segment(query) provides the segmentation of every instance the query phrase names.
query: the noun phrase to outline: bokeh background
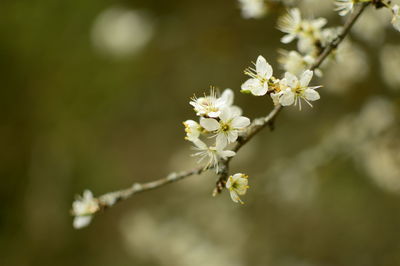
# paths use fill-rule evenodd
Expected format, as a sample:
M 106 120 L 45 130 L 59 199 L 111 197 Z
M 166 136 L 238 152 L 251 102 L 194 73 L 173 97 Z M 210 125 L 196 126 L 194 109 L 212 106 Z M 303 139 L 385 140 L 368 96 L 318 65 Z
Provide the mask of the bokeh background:
M 235 103 L 243 108 L 246 116 L 253 118 L 266 114 L 272 107 L 272 101 L 238 93 L 245 78 L 242 71 L 262 53 L 279 73 L 278 48 L 291 49 L 295 47 L 280 44 L 281 33 L 275 29 L 276 19 L 284 10 L 274 3 L 266 17 L 258 20 L 246 20 L 242 18 L 236 1 L 142 0 L 20 1 L 2 0 L 0 4 L 0 109 L 1 173 L 0 196 L 0 265 L 94 265 L 98 266 L 119 265 L 253 265 L 295 266 L 344 265 L 400 265 L 400 107 L 399 103 L 400 35 L 390 27 L 390 15 L 385 10 L 368 12 L 352 33 L 354 51 L 327 69 L 323 78 L 313 82 L 324 85 L 320 92 L 322 97 L 313 108 L 286 108 L 279 117 L 274 132 L 265 130 L 240 151 L 232 162 L 232 172 L 244 172 L 250 175 L 250 188 L 242 206 L 233 203 L 227 193 L 211 198 L 216 176 L 212 173 L 187 179 L 178 183 L 138 195 L 96 216 L 89 228 L 74 231 L 69 211 L 75 196 L 88 188 L 96 195 L 127 187 L 134 182 L 148 181 L 165 176 L 170 171 L 189 169 L 196 165 L 189 143 L 184 141 L 183 120 L 196 118 L 189 104 L 189 97 L 207 92 L 210 85 L 233 89 L 236 93 Z M 343 22 L 332 9 L 332 0 L 305 0 L 297 2 L 309 16 L 328 16 L 330 27 Z

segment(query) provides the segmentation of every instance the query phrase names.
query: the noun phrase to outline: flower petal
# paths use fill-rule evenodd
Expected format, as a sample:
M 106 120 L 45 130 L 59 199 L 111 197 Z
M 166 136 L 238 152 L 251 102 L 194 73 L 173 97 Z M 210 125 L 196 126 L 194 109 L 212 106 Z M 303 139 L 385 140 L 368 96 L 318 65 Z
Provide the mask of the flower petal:
M 232 127 L 237 128 L 243 128 L 247 127 L 250 123 L 250 119 L 246 117 L 242 116 L 237 117 L 233 118 L 232 122 L 231 123 Z
M 286 35 L 281 38 L 281 42 L 285 44 L 292 42 L 296 37 L 296 35 L 288 34 Z
M 307 100 L 311 101 L 315 101 L 320 99 L 320 96 L 318 92 L 313 89 L 312 89 L 309 88 L 304 91 L 304 96 Z
M 294 88 L 297 87 L 298 83 L 298 78 L 296 76 L 289 72 L 286 72 L 285 74 L 285 78 L 281 81 L 284 82 L 285 82 L 287 86 L 292 87 L 290 88 Z
M 212 118 L 202 118 L 200 121 L 200 125 L 208 131 L 214 131 L 219 129 L 220 127 L 220 125 L 217 120 L 216 120 Z
M 89 225 L 92 219 L 92 216 L 90 215 L 86 216 L 76 216 L 73 221 L 73 227 L 76 229 L 80 229 Z
M 279 100 L 283 107 L 284 106 L 288 106 L 293 104 L 295 99 L 295 94 L 293 92 L 289 91 L 285 91 L 282 95 Z
M 228 88 L 224 90 L 220 98 L 221 99 L 225 102 L 225 105 L 229 106 L 233 104 L 234 98 L 234 94 L 232 90 Z
M 256 64 L 256 70 L 258 75 L 268 80 L 270 79 L 273 73 L 273 70 L 270 64 L 268 64 L 266 60 L 262 55 L 258 56 Z
M 217 149 L 221 149 L 221 150 L 227 146 L 228 142 L 227 136 L 223 133 L 219 133 L 217 136 L 216 141 L 216 145 Z
M 303 88 L 307 87 L 311 80 L 313 76 L 313 71 L 309 70 L 305 70 L 301 76 L 300 81 L 300 86 Z
M 228 122 L 232 117 L 231 113 L 230 108 L 225 108 L 223 109 L 222 109 L 220 114 L 219 116 L 221 120 L 221 121 L 226 122 Z

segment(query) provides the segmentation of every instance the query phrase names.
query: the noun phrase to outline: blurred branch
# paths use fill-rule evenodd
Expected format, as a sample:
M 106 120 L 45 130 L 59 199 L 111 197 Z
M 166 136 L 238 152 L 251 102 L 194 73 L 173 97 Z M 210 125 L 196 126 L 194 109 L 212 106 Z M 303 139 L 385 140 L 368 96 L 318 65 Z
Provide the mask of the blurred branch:
M 163 178 L 153 181 L 145 183 L 134 183 L 131 187 L 126 189 L 108 193 L 100 196 L 96 199 L 100 207 L 99 210 L 101 210 L 112 206 L 118 202 L 129 198 L 133 195 L 142 192 L 158 188 L 163 186 L 186 178 L 195 175 L 199 175 L 208 170 L 212 169 L 212 167 L 207 168 L 203 167 L 199 167 L 192 170 L 180 172 L 174 172 Z M 248 127 L 246 131 L 238 140 L 236 145 L 234 146 L 233 151 L 237 152 L 256 135 L 267 126 L 273 128 L 273 124 L 277 116 L 282 109 L 282 105 L 277 105 L 267 116 L 259 118 L 253 120 L 252 124 Z M 318 68 L 331 53 L 332 51 L 336 49 L 345 38 L 354 24 L 365 9 L 369 3 L 363 3 L 358 6 L 356 11 L 351 15 L 344 25 L 341 33 L 327 46 L 323 50 L 316 62 L 311 66 L 311 70 Z M 224 189 L 226 181 L 229 176 L 229 166 L 232 156 L 226 160 L 220 161 L 220 168 L 218 174 L 219 177 L 216 184 L 213 195 L 220 193 Z

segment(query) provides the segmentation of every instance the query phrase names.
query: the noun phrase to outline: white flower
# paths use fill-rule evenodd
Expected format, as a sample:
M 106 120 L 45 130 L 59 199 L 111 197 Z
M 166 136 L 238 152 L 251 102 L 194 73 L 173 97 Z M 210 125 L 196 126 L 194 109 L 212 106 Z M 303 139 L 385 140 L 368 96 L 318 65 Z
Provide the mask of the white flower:
M 278 21 L 278 29 L 287 34 L 281 38 L 281 43 L 289 43 L 297 38 L 299 40 L 297 45 L 299 50 L 304 53 L 311 53 L 316 49 L 315 44 L 320 40 L 321 36 L 322 27 L 326 26 L 327 20 L 324 18 L 319 18 L 310 20 L 302 19 L 299 9 L 295 8 L 288 11 L 288 13 L 281 17 Z
M 288 34 L 281 38 L 281 42 L 284 43 L 289 43 L 295 39 L 301 31 L 302 29 L 302 20 L 300 11 L 298 8 L 294 8 L 289 10 L 288 14 L 283 15 L 285 16 L 280 17 L 277 23 L 277 26 L 279 30 Z
M 339 15 L 341 16 L 345 16 L 349 13 L 353 12 L 355 3 L 359 2 L 359 0 L 335 0 L 335 3 L 336 7 L 335 11 L 339 11 Z
M 250 120 L 246 117 L 242 116 L 234 110 L 229 108 L 224 108 L 219 117 L 219 122 L 215 119 L 211 118 L 204 118 L 200 120 L 200 124 L 208 131 L 212 132 L 216 132 L 216 136 L 217 136 L 216 140 L 217 146 L 224 147 L 229 143 L 233 143 L 238 137 L 238 133 L 250 124 Z
M 280 50 L 281 55 L 279 59 L 278 60 L 284 70 L 287 72 L 293 73 L 295 75 L 299 75 L 305 71 L 305 70 L 310 68 L 311 65 L 315 62 L 315 58 L 313 56 L 309 55 L 304 56 L 299 53 L 296 51 L 290 51 L 290 52 L 282 50 L 281 52 Z
M 203 128 L 196 122 L 192 120 L 187 120 L 183 123 L 185 127 L 186 136 L 185 139 L 191 141 L 197 140 L 202 132 Z
M 100 209 L 98 202 L 95 198 L 93 198 L 92 192 L 88 190 L 84 190 L 83 197 L 78 197 L 78 199 L 73 202 L 72 209 L 73 207 L 72 212 L 75 217 L 73 223 L 73 227 L 77 229 L 83 228 L 83 227 L 87 226 L 91 222 L 92 216 L 92 215 Z
M 267 10 L 267 8 L 264 2 L 264 0 L 238 0 L 239 2 L 243 18 L 247 19 L 252 18 L 253 18 L 257 19 L 262 17 L 266 14 Z
M 236 153 L 232 151 L 228 150 L 222 150 L 226 147 L 217 144 L 216 146 L 208 146 L 202 141 L 198 139 L 194 141 L 195 147 L 193 147 L 193 149 L 198 151 L 191 156 L 200 156 L 198 163 L 202 162 L 204 159 L 208 158 L 208 161 L 204 168 L 215 168 L 217 173 L 219 169 L 218 164 L 219 166 L 219 159 L 224 159 L 224 160 L 235 155 Z
M 229 189 L 232 200 L 237 203 L 239 202 L 243 204 L 243 202 L 240 198 L 239 195 L 245 195 L 249 187 L 248 184 L 248 176 L 244 174 L 238 173 L 234 175 L 229 177 L 226 184 L 226 188 Z
M 298 103 L 301 111 L 301 98 L 306 102 L 312 107 L 311 101 L 315 101 L 321 98 L 319 94 L 316 90 L 314 90 L 322 86 L 308 87 L 313 75 L 313 71 L 307 70 L 301 75 L 300 80 L 294 75 L 289 72 L 285 72 L 285 76 L 280 82 L 280 91 L 276 93 L 272 93 L 271 96 L 275 104 L 279 103 L 283 106 L 287 106 Z
M 400 31 L 400 14 L 399 12 L 400 8 L 397 4 L 392 7 L 393 16 L 391 22 L 394 28 L 398 31 Z
M 220 97 L 218 97 L 213 87 L 210 92 L 210 95 L 198 98 L 193 97 L 191 102 L 190 100 L 190 105 L 192 105 L 198 116 L 218 117 L 222 108 L 232 105 L 234 96 L 233 91 L 229 89 L 224 90 L 224 91 Z
M 247 69 L 244 73 L 251 77 L 251 79 L 248 79 L 241 87 L 242 92 L 250 92 L 256 96 L 261 96 L 265 95 L 268 91 L 268 82 L 271 78 L 273 74 L 273 68 L 269 65 L 264 57 L 260 55 L 257 59 L 257 61 L 255 65 L 255 69 L 251 68 Z

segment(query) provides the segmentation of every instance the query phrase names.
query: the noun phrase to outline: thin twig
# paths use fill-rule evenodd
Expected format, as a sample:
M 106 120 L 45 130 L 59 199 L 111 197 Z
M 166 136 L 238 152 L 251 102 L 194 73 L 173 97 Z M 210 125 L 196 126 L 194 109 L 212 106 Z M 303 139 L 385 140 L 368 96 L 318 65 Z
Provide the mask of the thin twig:
M 118 202 L 129 198 L 133 195 L 142 192 L 158 188 L 163 186 L 186 178 L 195 175 L 199 175 L 212 168 L 199 167 L 192 170 L 180 172 L 175 172 L 170 174 L 166 177 L 153 181 L 145 183 L 135 183 L 129 188 L 104 194 L 98 197 L 97 200 L 101 210 L 112 206 Z M 360 16 L 369 3 L 362 3 L 347 21 L 343 27 L 342 31 L 329 45 L 325 47 L 315 63 L 310 67 L 311 71 L 317 69 L 331 53 L 332 51 L 336 49 L 345 38 L 354 24 Z M 275 119 L 282 109 L 282 105 L 277 105 L 267 116 L 255 119 L 243 135 L 239 138 L 237 143 L 233 149 L 236 152 L 268 125 L 272 125 Z M 220 162 L 221 166 L 221 169 L 218 174 L 219 176 L 214 194 L 220 193 L 224 187 L 229 174 L 229 165 L 232 157 Z

